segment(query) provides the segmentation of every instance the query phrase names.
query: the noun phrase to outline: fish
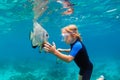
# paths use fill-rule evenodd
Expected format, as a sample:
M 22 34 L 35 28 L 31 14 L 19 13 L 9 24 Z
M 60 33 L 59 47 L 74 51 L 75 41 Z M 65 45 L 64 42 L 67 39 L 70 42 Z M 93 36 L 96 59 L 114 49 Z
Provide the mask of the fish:
M 43 47 L 44 43 L 48 41 L 49 35 L 47 31 L 36 21 L 33 21 L 33 31 L 30 32 L 30 38 L 32 45 L 33 48 L 39 47 L 39 51 L 41 54 L 42 50 L 42 49 L 44 46 Z

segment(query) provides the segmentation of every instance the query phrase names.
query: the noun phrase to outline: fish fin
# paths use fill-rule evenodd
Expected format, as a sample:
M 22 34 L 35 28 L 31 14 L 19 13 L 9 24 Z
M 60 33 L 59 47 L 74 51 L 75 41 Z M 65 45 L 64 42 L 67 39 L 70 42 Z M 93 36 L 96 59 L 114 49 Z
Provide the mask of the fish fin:
M 39 51 L 39 53 L 42 53 L 42 46 L 40 46 Z
M 33 36 L 33 32 L 31 30 L 30 36 L 30 40 L 32 40 L 34 35 Z
M 40 48 L 39 51 L 41 53 L 44 46 L 44 42 L 40 44 L 39 45 Z

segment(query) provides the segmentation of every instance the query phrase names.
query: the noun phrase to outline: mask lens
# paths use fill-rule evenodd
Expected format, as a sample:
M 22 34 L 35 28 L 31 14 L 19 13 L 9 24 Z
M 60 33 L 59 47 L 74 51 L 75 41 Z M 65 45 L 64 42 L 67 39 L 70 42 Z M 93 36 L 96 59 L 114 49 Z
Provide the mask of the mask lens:
M 66 40 L 69 34 L 68 33 L 60 35 L 62 36 L 62 39 L 60 40 L 65 41 Z

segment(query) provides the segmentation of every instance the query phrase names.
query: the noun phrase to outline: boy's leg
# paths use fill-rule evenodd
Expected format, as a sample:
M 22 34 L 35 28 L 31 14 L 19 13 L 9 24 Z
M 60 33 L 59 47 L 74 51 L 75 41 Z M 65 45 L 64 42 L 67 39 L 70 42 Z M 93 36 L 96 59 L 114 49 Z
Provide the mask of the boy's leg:
M 79 75 L 79 76 L 78 80 L 82 80 L 82 75 Z
M 92 74 L 92 70 L 88 70 L 84 72 L 86 73 L 83 74 L 82 80 L 90 80 Z

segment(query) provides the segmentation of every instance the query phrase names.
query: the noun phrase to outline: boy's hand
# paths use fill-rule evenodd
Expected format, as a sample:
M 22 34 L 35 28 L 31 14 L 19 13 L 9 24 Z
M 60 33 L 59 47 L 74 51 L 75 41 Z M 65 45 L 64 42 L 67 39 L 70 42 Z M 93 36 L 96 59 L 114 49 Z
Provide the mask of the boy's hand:
M 49 44 L 51 43 L 46 43 L 44 44 L 44 48 L 46 52 L 49 52 L 54 54 L 56 50 L 56 46 L 54 42 L 53 41 L 53 45 Z

